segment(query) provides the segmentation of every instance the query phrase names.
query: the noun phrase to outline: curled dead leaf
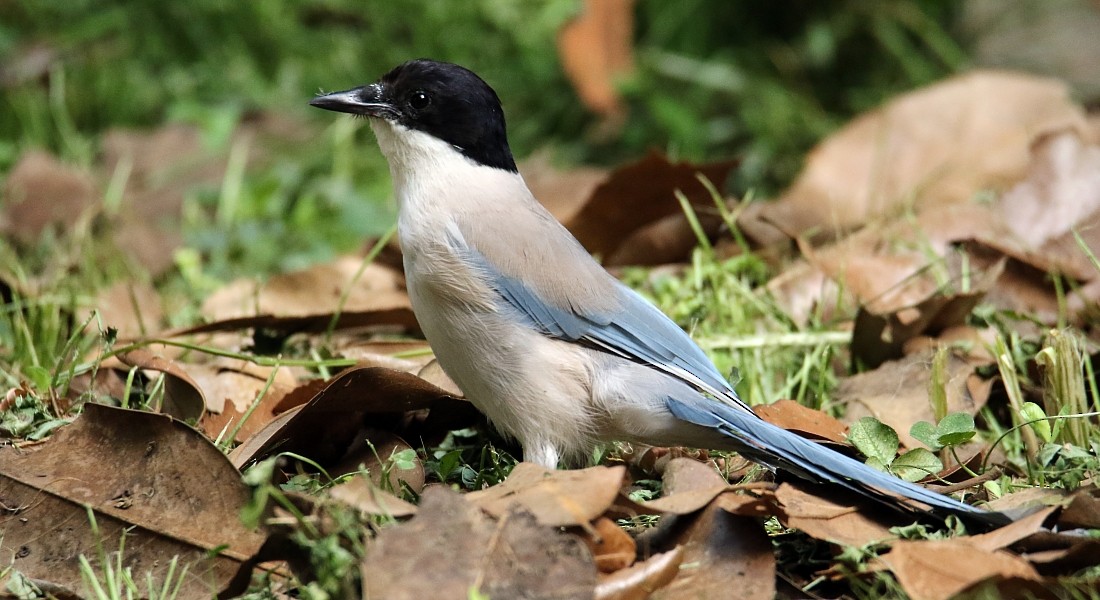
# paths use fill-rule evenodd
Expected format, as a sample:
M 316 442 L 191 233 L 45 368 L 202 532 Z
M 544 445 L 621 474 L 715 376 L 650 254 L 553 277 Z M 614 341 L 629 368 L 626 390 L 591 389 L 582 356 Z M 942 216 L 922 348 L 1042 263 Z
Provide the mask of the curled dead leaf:
M 486 489 L 468 493 L 466 499 L 498 519 L 518 505 L 530 513 L 542 524 L 550 526 L 577 526 L 586 527 L 605 512 L 615 501 L 626 475 L 623 467 L 605 467 L 599 466 L 570 471 L 551 471 L 531 463 L 519 463 L 504 482 Z
M 196 423 L 202 418 L 206 408 L 206 401 L 202 390 L 181 364 L 158 355 L 147 348 L 142 347 L 117 355 L 118 360 L 129 366 L 165 373 L 164 394 L 160 411 L 181 420 Z
M 127 538 L 123 563 L 134 569 L 135 578 L 148 570 L 161 582 L 174 556 L 191 566 L 189 576 L 183 579 L 180 597 L 209 597 L 236 572 L 238 564 L 258 549 L 264 537 L 240 524 L 239 512 L 251 496 L 236 470 L 223 454 L 199 433 L 174 419 L 152 413 L 87 404 L 81 417 L 34 449 L 0 448 L 0 495 L 8 506 L 23 508 L 0 516 L 4 548 L 19 548 L 13 567 L 28 575 L 79 590 L 82 579 L 77 556 L 86 555 L 96 566 L 97 548 L 117 548 L 124 534 Z M 88 520 L 88 509 L 95 515 L 100 534 L 97 538 Z
M 600 573 L 610 573 L 630 567 L 634 563 L 636 554 L 636 546 L 633 538 L 613 521 L 606 517 L 599 517 L 592 525 L 592 531 L 582 533 L 581 537 L 588 546 L 595 560 L 597 568 Z
M 724 161 L 700 165 L 683 162 L 674 164 L 661 154 L 651 153 L 639 160 L 619 167 L 602 183 L 566 226 L 589 251 L 604 258 L 604 264 L 610 266 L 627 265 L 615 258 L 624 242 L 637 231 L 667 217 L 682 214 L 682 209 L 675 196 L 676 190 L 680 190 L 701 216 L 712 215 L 717 212 L 711 192 L 696 178 L 701 175 L 719 187 L 737 161 Z M 646 252 L 633 243 L 630 258 L 640 260 L 636 264 L 654 264 L 668 261 L 669 256 L 661 256 L 658 261 L 655 254 L 645 261 Z M 720 220 L 709 219 L 716 228 Z
M 982 550 L 964 539 L 949 539 L 945 540 L 899 541 L 880 559 L 894 572 L 905 591 L 915 600 L 946 600 L 979 583 L 997 579 L 1018 578 L 1029 581 L 1039 580 L 1039 574 L 1023 559 L 1007 552 Z
M 967 202 L 980 190 L 1007 188 L 1023 176 L 1030 161 L 1029 148 L 1036 133 L 1067 127 L 1086 129 L 1083 111 L 1070 100 L 1066 86 L 1057 80 L 1007 72 L 977 71 L 957 76 L 898 97 L 882 107 L 858 117 L 812 150 L 799 177 L 777 202 L 756 205 L 764 220 L 776 224 L 782 236 L 812 232 L 825 235 L 852 229 L 884 215 L 894 215 L 907 206 L 919 212 Z
M 600 576 L 595 595 L 596 600 L 644 600 L 650 597 L 652 593 L 670 583 L 675 577 L 682 563 L 684 550 L 681 545 L 672 550 L 654 555 L 628 568 L 606 575 Z

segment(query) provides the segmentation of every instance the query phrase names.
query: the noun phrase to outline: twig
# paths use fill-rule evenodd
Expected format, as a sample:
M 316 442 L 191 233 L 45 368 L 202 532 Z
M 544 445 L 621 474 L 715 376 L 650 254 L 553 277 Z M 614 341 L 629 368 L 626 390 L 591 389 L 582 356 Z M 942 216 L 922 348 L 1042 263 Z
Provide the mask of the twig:
M 944 494 L 952 493 L 973 487 L 998 478 L 1003 474 L 999 467 L 993 467 L 979 475 L 958 483 L 944 486 L 932 485 L 925 486 L 929 489 Z

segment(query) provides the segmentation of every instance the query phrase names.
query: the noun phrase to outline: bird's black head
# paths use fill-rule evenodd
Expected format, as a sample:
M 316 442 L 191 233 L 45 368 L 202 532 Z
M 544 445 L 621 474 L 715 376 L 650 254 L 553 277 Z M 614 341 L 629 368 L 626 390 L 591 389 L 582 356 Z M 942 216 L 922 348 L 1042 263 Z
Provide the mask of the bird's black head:
M 492 88 L 473 72 L 458 65 L 419 58 L 397 66 L 375 83 L 350 90 L 321 95 L 313 99 L 310 104 L 324 109 L 383 119 L 411 129 L 422 131 L 450 144 L 467 157 L 482 165 L 517 172 L 516 166 L 507 142 L 504 114 L 498 97 Z

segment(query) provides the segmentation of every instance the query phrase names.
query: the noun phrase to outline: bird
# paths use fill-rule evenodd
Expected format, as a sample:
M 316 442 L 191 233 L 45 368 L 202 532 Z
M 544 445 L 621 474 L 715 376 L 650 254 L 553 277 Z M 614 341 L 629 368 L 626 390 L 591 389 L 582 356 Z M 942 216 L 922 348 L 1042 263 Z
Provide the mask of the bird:
M 521 444 L 524 459 L 550 469 L 582 459 L 600 442 L 621 441 L 737 451 L 753 461 L 809 481 L 841 486 L 900 510 L 942 518 L 950 514 L 989 528 L 1006 523 L 1006 517 L 901 480 L 759 418 L 687 333 L 649 301 L 608 273 L 535 198 L 519 173 L 507 139 L 505 115 L 497 92 L 474 72 L 457 64 L 417 58 L 396 66 L 374 82 L 343 91 L 319 94 L 310 101 L 311 106 L 367 118 L 388 165 L 398 206 L 397 229 L 408 293 L 416 318 L 442 369 L 498 430 Z

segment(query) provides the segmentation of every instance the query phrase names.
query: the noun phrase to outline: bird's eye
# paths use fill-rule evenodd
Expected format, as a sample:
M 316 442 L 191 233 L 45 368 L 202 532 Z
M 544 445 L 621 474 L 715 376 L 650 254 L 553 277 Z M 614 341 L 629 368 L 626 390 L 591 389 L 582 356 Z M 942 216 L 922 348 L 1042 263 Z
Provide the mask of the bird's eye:
M 422 110 L 431 104 L 431 95 L 421 89 L 416 91 L 412 92 L 408 98 L 408 103 L 414 110 Z

